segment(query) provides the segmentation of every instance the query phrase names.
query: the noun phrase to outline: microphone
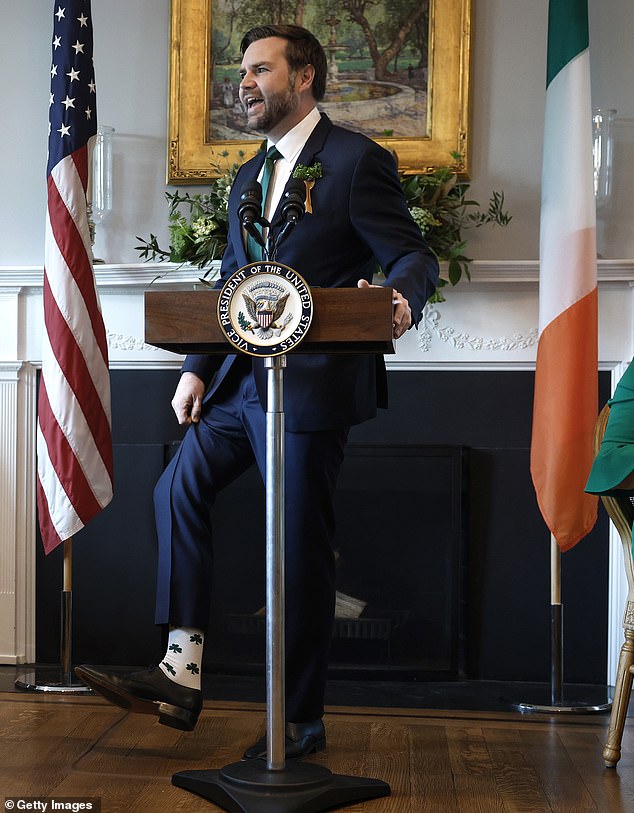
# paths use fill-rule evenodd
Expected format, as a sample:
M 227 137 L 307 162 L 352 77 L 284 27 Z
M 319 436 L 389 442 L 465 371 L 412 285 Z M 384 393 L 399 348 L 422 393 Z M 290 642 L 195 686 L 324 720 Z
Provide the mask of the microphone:
M 303 180 L 296 178 L 291 178 L 287 184 L 282 197 L 281 214 L 285 224 L 291 222 L 294 224 L 303 218 L 305 211 L 306 187 Z
M 248 233 L 261 247 L 265 247 L 264 239 L 260 231 L 256 226 L 257 223 L 263 224 L 262 211 L 262 189 L 261 184 L 257 181 L 249 181 L 243 186 L 240 197 L 237 213 L 242 225 Z
M 260 222 L 262 206 L 262 187 L 258 181 L 252 181 L 245 184 L 242 190 L 238 207 L 238 215 L 243 226 L 247 228 L 249 223 Z
M 274 258 L 279 246 L 296 224 L 303 218 L 305 211 L 306 186 L 303 180 L 295 178 L 291 178 L 286 185 L 282 198 L 282 202 L 280 208 L 280 213 L 284 224 L 275 241 L 271 251 L 271 258 Z

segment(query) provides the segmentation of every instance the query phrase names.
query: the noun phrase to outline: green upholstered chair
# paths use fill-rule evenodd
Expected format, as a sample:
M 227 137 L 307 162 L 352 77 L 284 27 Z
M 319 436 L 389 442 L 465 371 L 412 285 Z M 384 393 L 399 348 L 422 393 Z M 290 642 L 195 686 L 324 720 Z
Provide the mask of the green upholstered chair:
M 622 544 L 624 563 L 628 586 L 628 594 L 624 614 L 624 643 L 621 647 L 608 735 L 603 752 L 603 757 L 606 767 L 616 767 L 621 755 L 621 744 L 634 677 L 634 564 L 632 548 L 632 529 L 634 521 L 634 505 L 633 498 L 627 495 L 611 496 L 602 495 L 601 499 L 611 520 L 619 534 Z M 607 404 L 599 415 L 595 429 L 594 444 L 595 455 L 597 454 L 604 435 L 611 407 Z

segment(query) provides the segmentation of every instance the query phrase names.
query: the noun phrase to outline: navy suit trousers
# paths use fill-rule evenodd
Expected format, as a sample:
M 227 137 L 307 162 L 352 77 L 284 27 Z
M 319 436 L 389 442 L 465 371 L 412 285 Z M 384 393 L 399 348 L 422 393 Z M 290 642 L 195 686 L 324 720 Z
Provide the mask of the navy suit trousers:
M 229 376 L 212 398 L 205 401 L 200 422 L 189 427 L 177 453 L 157 483 L 154 498 L 159 547 L 156 623 L 207 630 L 209 621 L 210 593 L 213 563 L 211 510 L 217 494 L 255 462 L 264 480 L 266 463 L 266 415 L 258 398 L 252 373 L 241 364 Z M 286 688 L 286 717 L 291 722 L 311 721 L 323 715 L 323 703 L 335 602 L 334 558 L 331 544 L 335 529 L 333 499 L 349 429 L 285 434 Z M 232 545 L 232 539 L 214 539 L 214 545 Z

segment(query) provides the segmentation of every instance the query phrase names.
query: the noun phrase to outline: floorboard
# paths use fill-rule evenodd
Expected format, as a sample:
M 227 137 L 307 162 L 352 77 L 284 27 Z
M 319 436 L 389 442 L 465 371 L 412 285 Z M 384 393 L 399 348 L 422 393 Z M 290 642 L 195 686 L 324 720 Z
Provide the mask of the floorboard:
M 623 755 L 616 770 L 604 769 L 601 756 L 609 715 L 542 715 L 505 712 L 329 706 L 325 720 L 329 748 L 310 759 L 337 774 L 369 776 L 389 782 L 392 796 L 343 807 L 350 813 L 632 813 L 634 809 L 634 721 L 628 718 L 623 743 Z M 67 696 L 32 693 L 0 692 L 0 786 L 3 797 L 99 797 L 102 813 L 209 812 L 220 808 L 171 784 L 171 775 L 182 770 L 218 768 L 239 759 L 244 749 L 265 731 L 264 707 L 257 703 L 206 700 L 196 731 L 187 734 L 159 725 L 153 717 L 124 713 L 95 696 Z

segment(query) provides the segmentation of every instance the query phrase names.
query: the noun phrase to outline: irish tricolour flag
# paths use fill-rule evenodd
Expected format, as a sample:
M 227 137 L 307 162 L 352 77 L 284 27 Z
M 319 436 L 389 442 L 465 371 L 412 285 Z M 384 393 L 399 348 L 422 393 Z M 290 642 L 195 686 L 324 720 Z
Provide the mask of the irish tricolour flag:
M 583 493 L 592 461 L 592 434 L 597 415 L 597 315 L 596 216 L 593 185 L 589 43 L 587 0 L 550 0 L 549 13 L 547 80 L 541 202 L 539 340 L 536 371 L 531 458 L 531 472 L 541 513 L 561 551 L 571 548 L 590 531 L 596 520 L 598 498 Z

